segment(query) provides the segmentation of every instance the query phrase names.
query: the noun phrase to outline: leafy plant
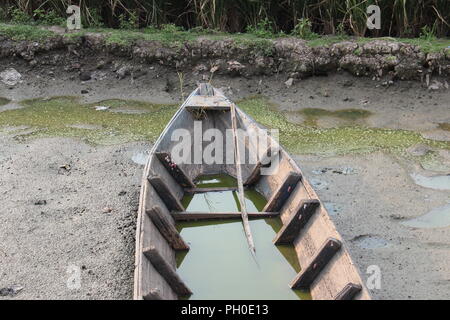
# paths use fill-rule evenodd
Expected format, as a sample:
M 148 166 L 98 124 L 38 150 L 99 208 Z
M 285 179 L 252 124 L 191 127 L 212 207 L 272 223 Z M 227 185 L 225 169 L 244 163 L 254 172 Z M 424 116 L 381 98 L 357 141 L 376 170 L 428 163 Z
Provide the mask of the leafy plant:
M 11 8 L 10 12 L 11 16 L 11 22 L 17 24 L 27 24 L 31 22 L 32 20 L 30 16 L 28 14 L 21 10 L 17 8 Z
M 37 9 L 33 11 L 33 16 L 37 22 L 38 24 L 49 25 L 57 25 L 61 26 L 65 25 L 66 19 L 62 17 L 53 10 L 49 10 L 48 12 L 42 9 Z
M 137 16 L 133 13 L 130 13 L 127 15 L 123 13 L 118 16 L 119 22 L 119 28 L 122 29 L 134 29 L 138 27 L 138 20 Z
M 301 18 L 303 19 L 299 19 L 297 23 L 291 33 L 293 35 L 301 38 L 306 40 L 310 40 L 315 39 L 319 37 L 319 35 L 315 33 L 311 30 L 312 25 L 308 18 Z
M 420 39 L 430 41 L 436 39 L 436 29 L 434 24 L 433 27 L 426 26 L 422 27 L 420 37 Z
M 268 18 L 264 18 L 264 19 L 257 22 L 255 26 L 251 25 L 247 26 L 247 27 L 246 31 L 251 34 L 255 35 L 262 38 L 270 38 L 274 36 L 274 30 L 272 24 L 272 23 Z

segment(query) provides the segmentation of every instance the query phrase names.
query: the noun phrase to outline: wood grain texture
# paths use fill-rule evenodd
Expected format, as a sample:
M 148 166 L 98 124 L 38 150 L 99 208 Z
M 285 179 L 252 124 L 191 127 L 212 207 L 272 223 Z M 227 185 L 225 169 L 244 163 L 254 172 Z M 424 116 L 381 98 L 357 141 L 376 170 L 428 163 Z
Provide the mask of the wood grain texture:
M 176 293 L 180 296 L 188 296 L 192 294 L 191 290 L 187 287 L 183 280 L 179 277 L 176 271 L 161 255 L 155 246 L 152 246 L 144 248 L 143 253 L 146 258 L 150 261 L 156 270 L 166 281 Z
M 186 175 L 181 167 L 172 160 L 171 155 L 167 152 L 159 152 L 155 153 L 155 155 L 164 166 L 169 173 L 171 174 L 174 179 L 181 187 L 186 188 L 193 188 L 196 186 L 195 185 L 190 178 Z
M 311 217 L 316 211 L 320 204 L 319 200 L 315 199 L 307 199 L 309 200 L 304 200 L 299 203 L 294 213 L 290 217 L 277 234 L 273 242 L 276 245 L 287 244 L 291 244 L 299 234 L 301 230 L 308 222 Z
M 169 188 L 162 178 L 158 175 L 153 175 L 148 177 L 150 183 L 156 191 L 167 207 L 170 210 L 184 211 L 184 208 L 180 201 Z
M 305 289 L 309 288 L 312 283 L 316 280 L 320 273 L 326 266 L 335 255 L 341 248 L 341 243 L 338 239 L 329 238 L 324 244 L 318 251 L 316 255 L 305 268 L 301 271 L 299 273 L 291 283 L 291 288 L 296 289 L 300 288 Z
M 291 195 L 297 184 L 302 178 L 301 174 L 294 172 L 289 172 L 284 180 L 277 190 L 272 196 L 267 203 L 263 210 L 269 212 L 276 211 L 280 211 L 282 207 Z
M 158 229 L 161 234 L 174 250 L 189 250 L 189 247 L 182 238 L 175 226 L 173 219 L 170 218 L 170 214 L 167 212 L 165 215 L 162 208 L 157 206 L 155 206 L 145 211 L 147 214 Z
M 335 300 L 353 300 L 357 294 L 361 292 L 362 288 L 362 286 L 358 284 L 350 283 L 348 283 L 336 296 L 334 299 Z

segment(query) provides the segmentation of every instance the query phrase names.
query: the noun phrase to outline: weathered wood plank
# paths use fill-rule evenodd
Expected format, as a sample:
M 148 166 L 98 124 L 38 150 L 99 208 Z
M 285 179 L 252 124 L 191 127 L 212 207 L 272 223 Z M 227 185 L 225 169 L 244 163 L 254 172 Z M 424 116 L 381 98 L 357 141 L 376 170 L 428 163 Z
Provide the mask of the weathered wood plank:
M 148 177 L 148 180 L 167 207 L 170 210 L 184 211 L 184 207 L 183 206 L 179 200 L 171 191 L 159 175 L 153 175 Z
M 362 286 L 358 284 L 350 283 L 348 283 L 343 289 L 343 290 L 338 293 L 335 297 L 334 300 L 353 300 L 356 295 L 362 290 Z
M 319 250 L 316 255 L 307 266 L 306 268 L 299 272 L 299 273 L 291 283 L 291 288 L 296 289 L 302 288 L 305 289 L 310 287 L 310 286 L 319 275 L 329 262 L 340 249 L 342 245 L 340 241 L 336 239 L 332 238 L 328 238 L 324 244 Z
M 203 96 L 214 96 L 215 94 L 214 87 L 209 83 L 202 83 L 199 85 L 198 94 L 198 95 Z
M 295 210 L 294 214 L 292 214 L 287 222 L 283 226 L 277 234 L 273 242 L 275 245 L 288 244 L 292 243 L 298 235 L 300 231 L 306 224 L 309 220 L 311 216 L 315 213 L 320 205 L 319 200 L 315 199 L 309 199 L 300 201 Z
M 273 155 L 269 156 L 268 155 L 268 151 L 272 151 L 271 150 L 270 146 L 262 155 L 262 159 L 257 162 L 253 168 L 250 175 L 249 175 L 244 183 L 244 186 L 251 186 L 257 183 L 261 177 L 261 168 L 270 166 L 272 157 L 278 155 L 278 151 L 276 151 Z
M 176 212 L 172 213 L 172 217 L 177 221 L 205 220 L 211 219 L 236 219 L 241 217 L 241 213 L 227 212 L 210 213 L 200 212 Z M 257 213 L 247 213 L 248 218 L 263 218 L 274 217 L 280 214 L 277 212 L 259 212 Z
M 158 251 L 153 245 L 149 247 L 145 247 L 143 251 L 144 256 L 149 260 L 157 271 L 167 282 L 176 293 L 180 296 L 188 296 L 192 294 L 191 290 L 186 286 L 184 282 L 179 276 L 176 271 L 171 265 L 166 262 Z
M 204 106 L 186 106 L 186 109 L 191 110 L 207 110 L 224 111 L 229 111 L 230 109 L 230 107 L 228 106 L 212 106 L 206 105 Z
M 155 206 L 155 207 L 146 210 L 146 213 L 158 229 L 161 234 L 166 240 L 169 244 L 174 250 L 189 250 L 189 246 L 185 242 L 177 230 L 174 224 L 165 217 L 160 207 Z
M 234 187 L 219 187 L 201 188 L 189 188 L 185 189 L 185 193 L 191 194 L 198 193 L 218 192 L 231 191 L 237 191 L 238 189 L 238 187 L 236 186 Z
M 161 295 L 160 290 L 156 288 L 152 289 L 147 293 L 142 296 L 143 300 L 163 300 L 162 296 Z
M 236 170 L 238 190 L 238 195 L 240 204 L 242 221 L 243 221 L 244 231 L 246 235 L 248 244 L 250 249 L 254 255 L 256 251 L 250 227 L 248 220 L 248 215 L 246 206 L 244 193 L 242 173 L 241 166 L 241 158 L 239 144 L 239 140 L 237 134 L 237 120 L 236 115 L 235 106 L 234 103 L 231 107 L 231 118 L 232 128 L 234 143 L 234 149 Z
M 301 174 L 294 172 L 290 172 L 286 177 L 282 184 L 278 188 L 273 194 L 266 205 L 262 211 L 271 212 L 276 211 L 280 211 L 280 210 L 295 188 L 297 184 L 302 178 Z
M 244 183 L 244 186 L 250 186 L 255 184 L 259 179 L 261 175 L 261 169 L 262 163 L 259 161 L 258 161 L 252 170 L 251 173 Z
M 184 172 L 172 159 L 170 154 L 166 152 L 159 152 L 154 154 L 156 155 L 156 156 L 163 165 L 172 176 L 176 182 L 180 184 L 183 188 L 193 188 L 196 186 L 195 185 L 192 181 Z

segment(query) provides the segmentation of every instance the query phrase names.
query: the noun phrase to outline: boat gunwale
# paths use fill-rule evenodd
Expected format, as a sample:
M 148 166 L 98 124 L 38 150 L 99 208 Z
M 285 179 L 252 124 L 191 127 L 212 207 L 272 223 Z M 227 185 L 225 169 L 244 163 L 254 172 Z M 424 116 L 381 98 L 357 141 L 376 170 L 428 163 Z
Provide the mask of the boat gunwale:
M 142 271 L 142 251 L 143 237 L 144 233 L 142 228 L 143 224 L 143 219 L 148 193 L 147 189 L 149 186 L 147 179 L 151 169 L 151 164 L 154 158 L 154 155 L 164 137 L 171 128 L 177 118 L 186 108 L 192 96 L 198 95 L 199 89 L 198 87 L 186 99 L 172 117 L 151 148 L 147 162 L 144 169 L 140 194 L 136 233 L 135 258 L 134 293 L 134 299 L 141 299 L 143 295 L 141 291 L 141 287 L 142 281 L 140 272 Z M 307 195 L 311 199 L 316 199 L 320 202 L 321 214 L 330 229 L 342 243 L 342 255 L 344 255 L 354 270 L 361 281 L 362 288 L 361 293 L 364 293 L 366 298 L 371 299 L 370 294 L 364 284 L 362 274 L 358 267 L 354 262 L 349 252 L 344 240 L 338 231 L 328 212 L 315 191 L 310 184 L 308 180 L 302 178 L 301 182 Z M 259 123 L 251 116 L 246 113 L 233 102 L 223 95 L 220 90 L 214 88 L 214 94 L 223 98 L 235 107 L 240 119 L 241 125 L 247 128 L 251 125 L 255 126 L 259 130 L 268 128 Z M 276 144 L 281 156 L 285 159 L 291 168 L 303 177 L 303 173 L 299 166 L 289 153 L 283 148 L 281 144 L 270 135 L 270 141 Z M 297 257 L 300 261 L 299 253 L 297 253 Z M 243 120 L 247 122 L 243 124 Z

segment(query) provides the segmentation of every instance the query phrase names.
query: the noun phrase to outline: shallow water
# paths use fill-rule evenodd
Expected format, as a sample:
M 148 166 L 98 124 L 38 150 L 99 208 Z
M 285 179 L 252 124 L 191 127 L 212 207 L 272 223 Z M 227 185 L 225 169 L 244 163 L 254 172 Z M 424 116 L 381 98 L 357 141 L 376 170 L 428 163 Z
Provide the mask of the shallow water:
M 387 247 L 389 246 L 389 242 L 382 238 L 376 236 L 368 235 L 364 235 L 354 240 L 357 246 L 358 246 L 364 249 L 375 249 Z
M 450 175 L 446 175 L 434 176 L 428 177 L 417 174 L 411 174 L 411 176 L 416 184 L 417 184 L 423 187 L 439 190 L 450 190 Z
M 450 226 L 450 204 L 442 207 L 436 208 L 432 210 L 424 215 L 416 218 L 401 222 L 401 224 L 409 227 L 418 228 L 444 228 Z
M 256 248 L 256 262 L 249 250 L 241 220 L 228 220 L 179 223 L 177 226 L 182 236 L 190 245 L 190 250 L 186 253 L 177 254 L 178 272 L 194 293 L 189 299 L 310 299 L 309 293 L 297 290 L 291 290 L 288 285 L 300 269 L 295 251 L 293 246 L 274 246 L 272 240 L 281 226 L 280 218 L 272 218 L 249 221 Z M 239 211 L 238 201 L 236 192 L 227 191 L 205 193 L 187 197 L 183 200 L 187 211 L 206 211 L 210 212 Z M 224 186 L 236 186 L 235 180 L 228 176 L 216 176 L 203 177 L 196 186 L 201 187 Z M 255 191 L 246 191 L 246 204 L 249 212 L 261 211 L 265 204 L 265 198 Z
M 135 163 L 139 165 L 145 165 L 147 162 L 149 155 L 148 153 L 142 152 L 137 152 L 132 155 L 131 160 Z

